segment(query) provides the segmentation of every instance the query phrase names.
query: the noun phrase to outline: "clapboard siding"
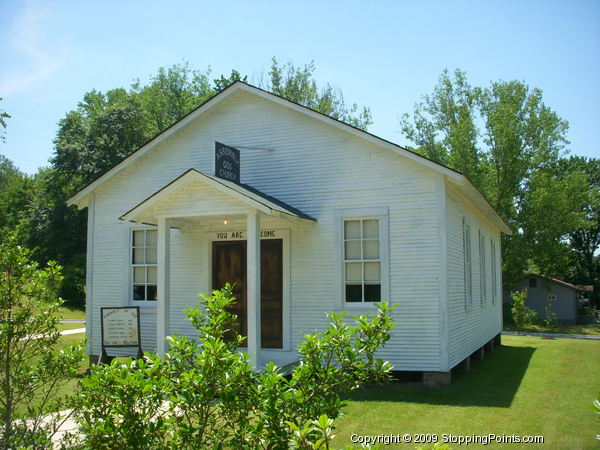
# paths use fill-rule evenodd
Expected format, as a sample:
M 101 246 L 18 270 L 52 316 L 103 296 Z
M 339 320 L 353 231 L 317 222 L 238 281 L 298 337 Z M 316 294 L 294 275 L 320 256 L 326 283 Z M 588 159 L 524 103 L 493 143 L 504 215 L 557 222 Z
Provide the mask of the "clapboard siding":
M 499 233 L 486 219 L 450 188 L 447 197 L 447 236 L 448 248 L 447 252 L 448 268 L 449 354 L 450 367 L 453 367 L 490 340 L 502 330 L 502 304 L 500 295 L 501 289 L 500 238 Z M 472 305 L 466 303 L 463 240 L 463 216 L 471 226 L 472 293 Z M 485 236 L 486 280 L 486 291 L 481 301 L 480 281 L 481 277 L 479 251 L 479 231 Z M 492 286 L 490 237 L 496 242 L 496 259 L 497 281 L 496 286 Z M 496 288 L 496 299 L 492 301 L 492 291 Z
M 437 207 L 438 174 L 424 166 L 336 128 L 246 92 L 236 92 L 205 114 L 126 167 L 97 189 L 93 263 L 92 318 L 98 325 L 92 328 L 92 353 L 99 354 L 99 310 L 100 306 L 129 305 L 129 235 L 132 225 L 117 220 L 120 216 L 190 168 L 213 173 L 214 141 L 241 148 L 241 181 L 299 209 L 317 219 L 314 224 L 265 219 L 264 225 L 290 229 L 290 289 L 291 297 L 290 338 L 292 350 L 306 332 L 326 326 L 326 312 L 341 311 L 341 289 L 336 284 L 336 225 L 334 210 L 340 208 L 386 206 L 389 212 L 390 302 L 396 305 L 393 315 L 396 326 L 391 340 L 380 353 L 399 370 L 440 370 L 439 261 Z M 199 292 L 208 290 L 209 243 L 204 233 L 219 226 L 216 220 L 208 220 L 172 231 L 171 260 L 171 296 L 172 330 L 193 335 L 193 330 L 181 311 L 196 301 Z M 228 196 L 199 185 L 178 194 L 159 212 L 168 215 L 188 205 L 199 214 L 245 211 L 240 203 Z M 143 309 L 142 318 L 144 350 L 154 350 L 156 343 L 156 309 L 151 306 Z M 274 151 L 248 150 L 243 147 L 264 147 Z M 364 314 L 364 310 L 349 310 L 349 315 Z

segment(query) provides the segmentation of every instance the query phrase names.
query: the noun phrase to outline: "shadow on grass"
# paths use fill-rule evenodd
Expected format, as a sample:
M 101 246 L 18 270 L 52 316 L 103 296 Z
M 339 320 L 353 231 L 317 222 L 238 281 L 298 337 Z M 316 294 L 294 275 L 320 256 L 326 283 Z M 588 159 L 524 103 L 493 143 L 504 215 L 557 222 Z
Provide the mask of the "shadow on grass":
M 398 382 L 377 386 L 368 386 L 354 393 L 351 397 L 352 401 L 404 402 L 438 405 L 461 406 L 510 407 L 512 402 L 525 374 L 532 356 L 536 349 L 531 347 L 510 347 L 502 346 L 492 353 L 486 353 L 484 360 L 471 359 L 471 370 L 467 372 L 462 371 L 460 365 L 452 373 L 452 382 L 450 387 L 444 388 L 426 388 L 419 384 Z

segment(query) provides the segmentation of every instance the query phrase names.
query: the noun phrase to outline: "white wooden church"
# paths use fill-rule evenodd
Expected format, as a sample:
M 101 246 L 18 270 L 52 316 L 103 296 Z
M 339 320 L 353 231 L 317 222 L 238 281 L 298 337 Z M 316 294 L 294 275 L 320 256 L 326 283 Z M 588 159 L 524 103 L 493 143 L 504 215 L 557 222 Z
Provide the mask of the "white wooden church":
M 139 306 L 142 350 L 165 354 L 165 337 L 173 333 L 195 335 L 182 311 L 197 302 L 199 293 L 222 287 L 225 282 L 235 283 L 240 332 L 247 336 L 247 349 L 256 367 L 272 360 L 280 366 L 295 363 L 298 342 L 306 332 L 327 326 L 326 312 L 347 310 L 350 316 L 373 310 L 380 300 L 395 304 L 393 336 L 379 354 L 400 371 L 422 371 L 426 379 L 449 382 L 451 369 L 500 334 L 502 323 L 500 237 L 511 230 L 465 176 L 388 141 L 247 84 L 237 81 L 180 120 L 73 196 L 68 203 L 88 209 L 87 286 L 87 353 L 96 357 L 101 353 L 101 307 Z

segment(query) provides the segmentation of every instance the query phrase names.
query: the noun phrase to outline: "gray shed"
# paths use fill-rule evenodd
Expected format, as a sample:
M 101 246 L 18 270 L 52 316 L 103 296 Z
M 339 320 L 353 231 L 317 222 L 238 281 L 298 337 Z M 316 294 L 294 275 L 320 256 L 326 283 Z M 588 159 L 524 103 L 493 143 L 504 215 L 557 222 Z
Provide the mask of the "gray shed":
M 536 311 L 542 318 L 546 318 L 546 308 L 550 303 L 552 312 L 556 314 L 560 322 L 564 324 L 573 324 L 577 323 L 578 298 L 578 287 L 569 283 L 556 279 L 542 276 L 537 274 L 529 273 L 517 284 L 514 290 L 522 290 L 526 288 L 529 292 L 526 301 L 526 306 Z M 509 293 L 505 293 L 504 302 L 512 302 Z

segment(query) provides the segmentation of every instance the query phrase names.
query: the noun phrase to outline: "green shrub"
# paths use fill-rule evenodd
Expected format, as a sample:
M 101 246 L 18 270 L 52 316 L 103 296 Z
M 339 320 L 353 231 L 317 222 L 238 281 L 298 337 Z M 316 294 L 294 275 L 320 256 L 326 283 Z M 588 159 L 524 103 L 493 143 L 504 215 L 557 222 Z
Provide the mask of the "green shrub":
M 559 323 L 557 315 L 552 311 L 552 307 L 551 304 L 548 304 L 545 309 L 546 317 L 543 321 L 545 326 L 549 328 L 555 327 Z
M 78 405 L 79 441 L 71 439 L 69 446 L 83 448 L 282 448 L 329 448 L 333 422 L 342 407 L 341 395 L 349 393 L 362 383 L 388 380 L 391 365 L 376 358 L 374 353 L 389 339 L 392 326 L 389 307 L 383 302 L 375 315 L 355 317 L 356 325 L 346 325 L 343 314 L 329 314 L 330 326 L 324 331 L 307 334 L 299 347 L 300 363 L 286 378 L 272 362 L 259 373 L 254 370 L 247 354 L 237 351 L 244 338 L 233 332 L 235 316 L 227 311 L 234 300 L 231 296 L 231 286 L 227 285 L 223 290 L 201 295 L 201 306 L 185 311 L 200 334 L 198 339 L 176 336 L 169 338 L 170 350 L 165 359 L 146 354 L 144 361 L 95 367 L 89 378 L 83 383 Z
M 51 261 L 44 270 L 31 260 L 29 251 L 17 245 L 15 237 L 10 235 L 0 246 L 0 448 L 45 448 L 63 419 L 58 415 L 52 415 L 42 420 L 48 411 L 57 411 L 68 407 L 69 396 L 56 395 L 76 372 L 83 355 L 81 345 L 58 352 L 52 350 L 61 336 L 57 329 L 58 319 L 58 309 L 63 301 L 55 294 L 61 279 L 61 267 Z
M 527 297 L 527 288 L 520 291 L 515 291 L 510 294 L 513 300 L 513 304 L 511 310 L 514 322 L 518 327 L 522 328 L 528 325 L 535 325 L 538 321 L 538 314 L 536 312 L 525 305 Z

